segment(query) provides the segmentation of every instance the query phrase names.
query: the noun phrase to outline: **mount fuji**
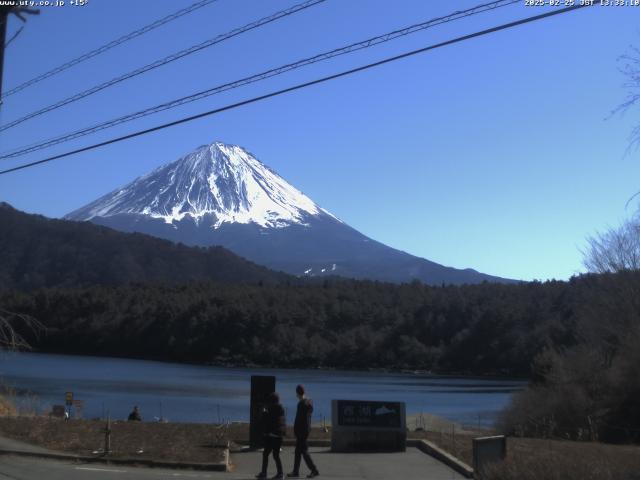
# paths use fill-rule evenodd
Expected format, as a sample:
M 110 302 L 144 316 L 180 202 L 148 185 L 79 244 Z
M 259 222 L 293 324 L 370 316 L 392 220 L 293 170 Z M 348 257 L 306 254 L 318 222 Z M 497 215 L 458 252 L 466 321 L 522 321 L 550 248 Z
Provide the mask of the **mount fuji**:
M 369 238 L 349 226 L 298 190 L 242 147 L 216 142 L 204 146 L 176 161 L 165 165 L 67 215 L 68 220 L 87 221 L 127 232 L 140 232 L 190 245 L 207 246 L 220 245 L 254 262 L 300 276 L 316 276 L 333 275 L 398 282 L 407 282 L 416 279 L 429 284 L 457 284 L 487 281 L 503 282 L 508 280 L 480 273 L 474 270 L 446 267 L 392 248 Z

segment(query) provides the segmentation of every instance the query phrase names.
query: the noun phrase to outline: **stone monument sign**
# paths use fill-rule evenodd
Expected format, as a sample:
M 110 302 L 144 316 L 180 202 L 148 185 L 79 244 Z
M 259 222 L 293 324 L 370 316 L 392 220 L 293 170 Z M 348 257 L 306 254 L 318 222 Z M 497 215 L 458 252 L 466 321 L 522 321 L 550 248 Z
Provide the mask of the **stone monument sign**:
M 395 402 L 352 400 L 332 400 L 332 451 L 341 452 L 368 451 L 406 451 L 406 414 L 404 402 Z

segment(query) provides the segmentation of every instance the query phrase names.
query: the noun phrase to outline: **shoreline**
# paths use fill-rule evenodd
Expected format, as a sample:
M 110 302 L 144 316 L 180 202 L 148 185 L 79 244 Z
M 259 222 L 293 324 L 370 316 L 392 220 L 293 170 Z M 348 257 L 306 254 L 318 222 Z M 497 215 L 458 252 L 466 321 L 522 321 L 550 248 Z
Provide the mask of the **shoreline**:
M 483 373 L 467 372 L 453 372 L 416 369 L 371 367 L 366 369 L 317 366 L 304 366 L 300 367 L 229 363 L 211 362 L 192 362 L 141 356 L 132 357 L 128 356 L 84 353 L 66 353 L 55 351 L 35 350 L 15 352 L 3 352 L 2 355 L 10 355 L 14 353 L 22 354 L 51 355 L 66 357 L 89 357 L 99 359 L 121 360 L 149 362 L 178 365 L 187 365 L 201 367 L 208 367 L 224 369 L 245 370 L 276 370 L 299 371 L 311 370 L 321 372 L 361 373 L 402 375 L 425 378 L 452 379 L 474 379 L 508 381 L 529 381 L 531 377 L 506 374 L 501 374 L 494 372 Z
M 249 416 L 249 375 L 276 375 L 278 384 L 278 391 L 285 394 L 282 401 L 295 412 L 294 386 L 300 382 L 310 386 L 316 407 L 314 421 L 330 420 L 331 399 L 371 399 L 405 402 L 409 420 L 406 425 L 412 429 L 436 415 L 455 425 L 491 427 L 513 393 L 525 387 L 525 382 L 493 377 L 455 377 L 413 372 L 275 369 L 183 364 L 114 357 L 63 355 L 37 352 L 4 354 L 5 363 L 0 362 L 0 375 L 4 375 L 10 397 L 14 398 L 21 412 L 49 410 L 51 405 L 63 403 L 65 391 L 74 391 L 74 398 L 83 401 L 80 416 L 87 418 L 105 418 L 105 412 L 110 411 L 113 418 L 126 418 L 133 405 L 140 405 L 145 419 L 162 418 L 189 423 L 216 423 L 221 419 L 229 421 L 247 421 Z M 105 381 L 96 381 L 106 374 Z M 416 420 L 422 413 L 423 421 Z

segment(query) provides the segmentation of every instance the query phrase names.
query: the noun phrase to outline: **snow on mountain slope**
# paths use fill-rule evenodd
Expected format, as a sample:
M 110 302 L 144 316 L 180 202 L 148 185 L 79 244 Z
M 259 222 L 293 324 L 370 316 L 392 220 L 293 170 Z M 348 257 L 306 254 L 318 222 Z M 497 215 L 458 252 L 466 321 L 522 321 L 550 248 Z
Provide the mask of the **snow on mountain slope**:
M 186 244 L 206 247 L 215 245 L 222 246 L 243 257 L 264 266 L 296 275 L 313 276 L 335 275 L 398 282 L 407 282 L 416 279 L 432 284 L 456 284 L 504 280 L 469 269 L 459 270 L 402 252 L 369 238 L 330 214 L 241 147 L 216 142 L 202 147 L 180 159 L 159 168 L 67 215 L 66 219 L 88 221 L 122 231 L 142 233 Z
M 119 214 L 137 214 L 163 219 L 168 225 L 180 220 L 189 215 L 198 223 L 203 217 L 210 215 L 214 217 L 213 228 L 218 228 L 225 223 L 254 224 L 267 228 L 280 228 L 296 224 L 304 225 L 308 215 L 315 216 L 328 215 L 337 220 L 334 216 L 314 203 L 311 199 L 295 188 L 241 147 L 217 142 L 201 147 L 194 152 L 174 162 L 163 166 L 123 187 L 104 196 L 84 207 L 69 214 L 66 218 L 77 220 L 90 220 L 96 217 L 107 217 Z

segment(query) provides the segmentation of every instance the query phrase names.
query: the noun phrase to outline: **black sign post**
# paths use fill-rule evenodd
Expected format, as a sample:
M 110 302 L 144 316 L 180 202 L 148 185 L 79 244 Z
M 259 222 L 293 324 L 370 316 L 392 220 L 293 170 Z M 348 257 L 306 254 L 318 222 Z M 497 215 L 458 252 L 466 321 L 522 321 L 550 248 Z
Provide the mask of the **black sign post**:
M 266 405 L 267 396 L 275 391 L 275 376 L 251 376 L 251 392 L 250 415 L 250 448 L 260 448 L 264 445 L 263 438 L 263 432 L 262 417 L 263 411 Z

